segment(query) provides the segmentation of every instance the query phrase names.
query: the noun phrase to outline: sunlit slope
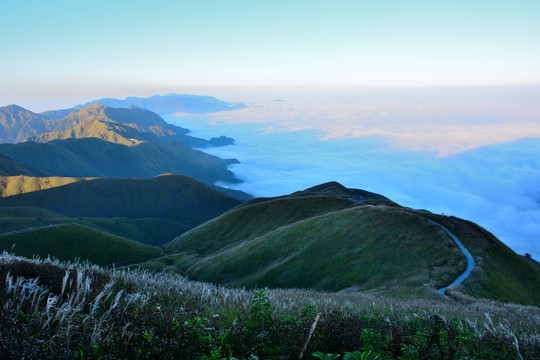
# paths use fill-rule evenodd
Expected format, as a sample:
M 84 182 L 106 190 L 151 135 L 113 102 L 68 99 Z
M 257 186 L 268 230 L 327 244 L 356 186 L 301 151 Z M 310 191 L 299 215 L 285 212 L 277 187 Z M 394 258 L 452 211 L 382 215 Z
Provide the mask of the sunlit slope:
M 212 218 L 237 205 L 241 202 L 231 198 L 191 178 L 177 175 L 165 175 L 149 179 L 117 178 L 103 178 L 70 184 L 45 190 L 2 198 L 0 198 L 0 206 L 29 206 L 54 211 L 69 217 L 124 217 L 132 219 L 155 218 L 164 219 L 192 226 Z
M 149 268 L 178 272 L 194 279 L 242 287 L 297 287 L 337 291 L 342 290 L 379 290 L 405 292 L 435 290 L 453 282 L 466 268 L 467 260 L 452 239 L 439 226 L 428 221 L 430 219 L 446 227 L 463 242 L 475 258 L 476 266 L 471 276 L 462 284 L 451 290 L 478 297 L 527 304 L 540 304 L 540 271 L 504 245 L 492 235 L 474 223 L 455 218 L 404 208 L 377 194 L 361 197 L 357 190 L 356 197 L 336 183 L 329 183 L 287 196 L 269 199 L 255 199 L 239 206 L 183 234 L 165 246 L 167 255 L 144 264 Z
M 120 237 L 78 224 L 63 224 L 59 225 L 49 225 L 7 234 L 0 237 L 0 251 L 8 251 L 20 256 L 31 257 L 37 256 L 44 258 L 50 255 L 61 260 L 87 260 L 98 265 L 123 264 L 131 263 L 157 256 L 161 252 L 160 248 L 147 245 Z
M 75 110 L 62 119 L 56 121 L 55 131 L 42 133 L 31 140 L 39 142 L 46 142 L 57 139 L 96 137 L 110 142 L 128 145 L 133 145 L 145 141 L 157 141 L 159 137 L 185 134 L 187 130 L 167 123 L 158 115 L 150 111 L 136 108 L 113 108 L 98 104 L 93 104 L 88 106 Z
M 34 136 L 46 131 L 51 131 L 54 126 L 54 121 L 43 116 L 32 112 L 16 105 L 10 105 L 8 106 L 0 107 L 0 142 L 7 142 L 11 143 L 16 142 L 23 141 L 30 136 Z
M 93 178 L 54 177 L 38 177 L 19 175 L 21 176 L 0 176 L 0 197 L 5 197 L 52 188 L 76 182 L 81 181 L 89 180 Z

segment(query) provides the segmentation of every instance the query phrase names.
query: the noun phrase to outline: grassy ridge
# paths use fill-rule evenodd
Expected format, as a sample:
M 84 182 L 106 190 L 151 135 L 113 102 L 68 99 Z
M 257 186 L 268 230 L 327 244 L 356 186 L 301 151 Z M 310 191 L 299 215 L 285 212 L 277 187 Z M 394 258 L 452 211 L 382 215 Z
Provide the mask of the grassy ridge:
M 317 196 L 301 198 L 284 198 L 272 199 L 261 202 L 259 198 L 251 202 L 242 204 L 237 208 L 222 215 L 206 224 L 182 235 L 166 246 L 168 252 L 179 251 L 189 251 L 202 255 L 211 253 L 215 251 L 219 251 L 228 246 L 233 245 L 240 241 L 262 235 L 267 232 L 292 223 L 315 216 L 338 210 L 350 208 L 358 205 L 354 202 L 344 199 L 332 197 Z
M 0 237 L 0 251 L 11 251 L 15 254 L 28 257 L 38 256 L 43 258 L 51 255 L 61 260 L 68 260 L 83 259 L 99 265 L 109 265 L 115 263 L 132 263 L 156 256 L 162 253 L 160 249 L 106 233 L 77 224 L 60 224 L 62 225 L 49 226 L 13 233 Z
M 186 274 L 195 279 L 237 286 L 258 287 L 314 288 L 324 290 L 337 291 L 349 288 L 364 289 L 398 286 L 403 287 L 421 287 L 424 283 L 436 288 L 448 284 L 464 270 L 466 263 L 464 257 L 454 243 L 438 229 L 421 218 L 394 208 L 385 207 L 361 206 L 310 218 L 250 239 L 215 255 L 206 257 L 185 270 Z

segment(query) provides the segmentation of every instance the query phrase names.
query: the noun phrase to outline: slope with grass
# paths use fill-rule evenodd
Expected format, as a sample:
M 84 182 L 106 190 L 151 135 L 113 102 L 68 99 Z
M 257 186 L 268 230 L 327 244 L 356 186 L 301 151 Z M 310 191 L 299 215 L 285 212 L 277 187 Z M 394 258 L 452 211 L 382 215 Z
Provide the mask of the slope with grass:
M 490 233 L 475 223 L 457 218 L 433 214 L 424 214 L 431 219 L 444 226 L 458 238 L 474 257 L 475 267 L 468 278 L 457 288 L 462 292 L 476 297 L 494 299 L 501 301 L 514 303 L 540 305 L 540 269 L 523 257 L 517 254 Z
M 438 224 L 448 228 L 471 252 L 477 264 L 471 275 L 460 286 L 449 288 L 447 295 L 462 293 L 475 296 L 525 304 L 540 304 L 540 295 L 536 290 L 540 284 L 540 272 L 506 247 L 490 234 L 475 224 L 462 220 L 404 208 L 379 195 L 345 188 L 336 183 L 328 183 L 283 197 L 267 199 L 254 199 L 180 236 L 165 247 L 167 254 L 144 265 L 148 268 L 175 271 L 194 279 L 241 287 L 295 287 L 337 291 L 346 290 L 383 290 L 393 294 L 421 293 L 425 289 L 432 291 L 450 285 L 467 267 L 467 259 L 453 240 Z
M 9 233 L 0 236 L 0 251 L 9 251 L 17 255 L 28 257 L 37 256 L 43 258 L 50 256 L 66 261 L 79 259 L 86 260 L 98 265 L 127 264 L 136 262 L 157 256 L 161 253 L 160 248 L 147 245 L 110 234 L 78 224 L 60 224 L 58 225 L 51 225 Z

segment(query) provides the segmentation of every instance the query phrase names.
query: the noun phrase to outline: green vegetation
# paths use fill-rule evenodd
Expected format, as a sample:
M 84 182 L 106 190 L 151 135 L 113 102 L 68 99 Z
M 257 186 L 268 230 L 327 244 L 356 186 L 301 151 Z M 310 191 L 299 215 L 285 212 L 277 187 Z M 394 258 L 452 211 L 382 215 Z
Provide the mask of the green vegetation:
M 433 225 L 428 223 L 422 218 L 392 207 L 378 206 L 360 206 L 313 217 L 267 233 L 261 236 L 256 235 L 237 245 L 210 256 L 203 257 L 196 263 L 183 271 L 191 278 L 236 286 L 297 287 L 336 291 L 350 288 L 365 289 L 396 286 L 401 287 L 421 287 L 425 285 L 437 288 L 448 284 L 466 268 L 466 261 L 457 247 Z
M 176 275 L 129 271 L 106 270 L 90 265 L 64 264 L 53 261 L 28 260 L 5 254 L 0 257 L 0 278 L 7 281 L 0 288 L 0 351 L 5 359 L 35 358 L 46 359 L 125 359 L 167 358 L 194 359 L 297 359 L 302 352 L 305 358 L 334 359 L 341 355 L 347 359 L 540 359 L 540 309 L 472 299 L 458 301 L 446 298 L 413 301 L 381 297 L 375 293 L 335 294 L 295 290 L 234 290 L 198 282 L 192 282 Z
M 131 263 L 157 256 L 162 252 L 159 248 L 146 245 L 76 224 L 63 224 L 54 226 L 50 225 L 4 235 L 0 237 L 0 251 L 11 251 L 15 254 L 28 257 L 46 257 L 50 255 L 61 260 L 68 260 L 83 259 L 99 265 L 124 264 Z

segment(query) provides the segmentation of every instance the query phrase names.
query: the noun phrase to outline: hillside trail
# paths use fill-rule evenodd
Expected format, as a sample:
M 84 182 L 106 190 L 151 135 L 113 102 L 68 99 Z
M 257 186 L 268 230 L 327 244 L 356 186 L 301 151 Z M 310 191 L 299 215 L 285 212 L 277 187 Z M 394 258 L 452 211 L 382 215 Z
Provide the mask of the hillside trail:
M 452 239 L 458 246 L 462 252 L 466 257 L 468 262 L 466 270 L 448 286 L 436 290 L 440 293 L 444 295 L 446 290 L 450 287 L 455 286 L 463 282 L 471 273 L 474 268 L 475 264 L 474 259 L 470 253 L 456 236 L 450 232 L 447 228 L 440 224 L 436 222 L 426 218 L 427 221 L 439 227 L 445 231 Z

